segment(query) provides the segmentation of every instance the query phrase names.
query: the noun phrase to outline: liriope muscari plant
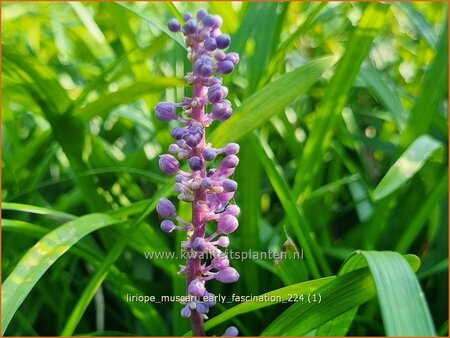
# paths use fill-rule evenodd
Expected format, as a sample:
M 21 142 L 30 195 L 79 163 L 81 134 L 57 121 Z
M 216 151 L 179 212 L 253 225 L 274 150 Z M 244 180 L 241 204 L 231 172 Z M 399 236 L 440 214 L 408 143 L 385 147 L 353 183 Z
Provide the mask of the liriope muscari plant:
M 156 209 L 162 218 L 161 229 L 168 233 L 176 230 L 187 231 L 187 240 L 180 244 L 187 255 L 187 264 L 181 267 L 180 273 L 186 275 L 188 300 L 181 312 L 181 316 L 190 318 L 193 334 L 198 336 L 205 335 L 203 324 L 210 307 L 215 306 L 215 296 L 204 287 L 206 282 L 214 279 L 223 283 L 234 283 L 240 278 L 238 272 L 230 266 L 228 258 L 223 250 L 229 246 L 228 235 L 236 230 L 238 225 L 239 206 L 230 204 L 238 185 L 231 178 L 239 161 L 237 155 L 240 145 L 231 143 L 222 148 L 215 148 L 206 141 L 206 128 L 216 121 L 225 121 L 232 115 L 231 101 L 225 99 L 229 90 L 223 85 L 221 75 L 231 73 L 240 59 L 238 54 L 233 52 L 225 53 L 231 42 L 230 35 L 221 33 L 222 18 L 200 9 L 195 18 L 186 12 L 183 16 L 185 22 L 183 27 L 177 19 L 170 19 L 168 26 L 170 31 L 183 33 L 189 51 L 188 57 L 192 62 L 192 72 L 187 73 L 184 80 L 193 87 L 193 97 L 186 97 L 180 103 L 162 102 L 155 107 L 156 118 L 166 122 L 175 121 L 180 124 L 172 129 L 172 135 L 176 142 L 169 146 L 169 154 L 161 155 L 159 162 L 161 170 L 167 174 L 176 176 L 175 190 L 179 200 L 192 203 L 192 219 L 190 223 L 179 216 L 173 203 L 168 198 L 161 198 Z M 229 327 L 224 334 L 228 336 L 234 336 L 238 334 L 236 327 Z M 188 161 L 189 172 L 181 169 L 179 160 Z M 213 227 L 211 235 L 206 234 L 207 226 Z M 213 168 L 213 164 L 219 162 L 219 157 L 223 157 L 217 168 Z M 207 263 L 206 257 L 213 258 Z

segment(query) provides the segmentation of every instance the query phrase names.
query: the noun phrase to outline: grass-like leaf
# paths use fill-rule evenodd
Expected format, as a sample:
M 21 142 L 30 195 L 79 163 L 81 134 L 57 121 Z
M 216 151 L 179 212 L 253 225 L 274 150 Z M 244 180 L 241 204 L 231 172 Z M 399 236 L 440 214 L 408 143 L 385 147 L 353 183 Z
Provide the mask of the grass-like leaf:
M 119 223 L 118 221 L 110 216 L 103 214 L 92 214 L 78 218 L 59 227 L 45 236 L 24 255 L 12 273 L 8 276 L 3 285 L 2 296 L 2 303 L 3 307 L 2 316 L 2 332 L 4 333 L 14 314 L 29 293 L 45 272 L 50 268 L 53 263 L 76 243 L 86 235 L 101 228 Z
M 391 194 L 403 185 L 420 170 L 432 154 L 439 149 L 442 148 L 442 144 L 438 141 L 427 135 L 424 135 L 415 140 L 411 145 L 394 164 L 389 170 L 375 189 L 373 194 L 375 200 L 380 200 Z

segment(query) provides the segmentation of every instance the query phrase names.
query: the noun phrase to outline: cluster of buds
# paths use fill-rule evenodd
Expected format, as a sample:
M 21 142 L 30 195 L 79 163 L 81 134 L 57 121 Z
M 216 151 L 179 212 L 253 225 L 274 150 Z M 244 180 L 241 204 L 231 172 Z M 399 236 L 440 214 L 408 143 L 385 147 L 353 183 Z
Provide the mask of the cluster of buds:
M 168 26 L 171 32 L 182 32 L 189 50 L 188 58 L 192 61 L 193 70 L 185 76 L 186 83 L 193 86 L 193 98 L 185 98 L 180 103 L 162 102 L 155 107 L 155 114 L 158 119 L 165 122 L 176 121 L 182 126 L 173 127 L 172 134 L 175 142 L 169 146 L 169 154 L 161 155 L 159 163 L 162 171 L 169 175 L 176 175 L 175 190 L 178 194 L 178 199 L 192 204 L 192 221 L 188 222 L 179 216 L 173 203 L 168 198 L 162 198 L 157 207 L 158 214 L 164 219 L 161 224 L 161 229 L 165 232 L 169 233 L 175 230 L 186 231 L 187 240 L 182 243 L 182 250 L 188 251 L 187 265 L 181 267 L 180 273 L 186 275 L 188 296 L 190 300 L 181 311 L 181 316 L 190 318 L 194 336 L 205 335 L 203 325 L 210 308 L 215 305 L 214 295 L 206 290 L 205 283 L 214 279 L 223 283 L 234 283 L 240 278 L 238 272 L 230 266 L 229 260 L 223 250 L 229 246 L 228 235 L 238 229 L 239 206 L 230 204 L 238 184 L 231 178 L 240 159 L 236 156 L 240 145 L 231 143 L 222 148 L 213 148 L 211 144 L 206 142 L 205 133 L 207 127 L 214 121 L 226 121 L 232 114 L 231 102 L 227 100 L 228 90 L 222 83 L 221 74 L 231 73 L 239 61 L 239 54 L 223 52 L 231 43 L 230 36 L 221 32 L 222 18 L 200 9 L 195 19 L 189 13 L 184 14 L 184 26 L 176 19 L 170 20 Z M 235 327 L 229 327 L 224 334 L 228 336 L 235 336 L 239 333 Z M 185 171 L 180 168 L 180 160 L 186 160 L 191 171 Z M 206 224 L 215 225 L 211 235 L 206 235 Z M 208 263 L 203 260 L 204 256 L 213 256 L 212 260 Z M 219 167 L 212 168 L 221 159 Z M 208 104 L 210 108 L 206 111 Z

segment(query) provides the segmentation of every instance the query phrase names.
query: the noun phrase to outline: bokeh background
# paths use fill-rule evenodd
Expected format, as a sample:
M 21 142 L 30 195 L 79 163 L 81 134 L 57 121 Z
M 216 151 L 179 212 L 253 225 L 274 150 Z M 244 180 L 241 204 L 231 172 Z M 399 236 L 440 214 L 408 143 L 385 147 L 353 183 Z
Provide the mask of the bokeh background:
M 422 263 L 417 275 L 424 292 L 438 335 L 448 335 L 448 147 L 448 57 L 447 2 L 435 2 L 376 4 L 341 2 L 228 3 L 142 2 L 2 2 L 2 277 L 4 282 L 28 250 L 46 234 L 72 220 L 77 228 L 63 227 L 58 237 L 44 244 L 64 251 L 60 243 L 75 235 L 73 246 L 54 263 L 43 256 L 27 257 L 29 264 L 50 266 L 42 277 L 35 273 L 31 280 L 19 280 L 18 285 L 33 284 L 18 311 L 9 310 L 13 316 L 5 335 L 182 335 L 189 330 L 188 321 L 179 316 L 181 304 L 146 304 L 127 302 L 125 294 L 184 295 L 184 279 L 176 273 L 180 260 L 145 259 L 144 252 L 177 251 L 183 235 L 161 233 L 154 205 L 159 196 L 169 196 L 174 202 L 173 181 L 160 173 L 157 157 L 171 144 L 170 127 L 154 119 L 154 106 L 161 100 L 178 100 L 190 93 L 181 78 L 190 68 L 181 37 L 167 31 L 166 22 L 186 11 L 194 13 L 201 7 L 224 18 L 223 30 L 233 37 L 230 49 L 242 55 L 238 69 L 225 79 L 236 114 L 230 121 L 212 127 L 210 138 L 218 145 L 232 140 L 241 143 L 240 162 L 235 178 L 240 186 L 235 201 L 241 208 L 240 229 L 231 236 L 233 250 L 286 251 L 290 254 L 310 244 L 303 261 L 276 262 L 265 260 L 234 261 L 242 279 L 233 285 L 210 283 L 213 293 L 255 295 L 306 280 L 333 275 L 354 250 L 388 250 L 419 255 Z M 349 335 L 385 335 L 377 298 L 362 305 L 346 330 Z M 284 303 L 231 319 L 243 335 L 257 335 L 288 307 Z M 212 318 L 235 304 L 218 304 L 211 314 Z M 180 204 L 181 213 L 189 216 L 189 205 Z M 220 335 L 225 327 L 224 323 L 209 333 Z

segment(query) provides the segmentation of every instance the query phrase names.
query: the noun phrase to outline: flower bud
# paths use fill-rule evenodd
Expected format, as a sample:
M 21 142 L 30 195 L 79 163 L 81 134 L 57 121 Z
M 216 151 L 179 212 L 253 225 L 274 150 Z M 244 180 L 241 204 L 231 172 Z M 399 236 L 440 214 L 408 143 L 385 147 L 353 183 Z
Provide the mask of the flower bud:
M 212 187 L 212 180 L 209 178 L 204 178 L 202 179 L 200 184 L 202 188 L 207 189 L 213 188 Z
M 232 192 L 236 191 L 237 187 L 237 182 L 234 181 L 230 179 L 225 179 L 222 184 L 224 191 L 228 192 Z
M 212 261 L 211 262 L 211 266 L 216 269 L 221 270 L 227 267 L 229 267 L 229 262 L 228 258 L 219 256 L 218 257 L 214 257 Z
M 237 336 L 238 334 L 239 333 L 237 328 L 233 326 L 231 326 L 227 328 L 224 333 L 223 336 L 227 337 L 228 336 Z
M 212 75 L 213 75 L 214 71 L 213 70 L 213 63 L 210 57 L 206 56 L 201 56 L 194 64 L 194 71 L 195 71 L 203 77 L 208 77 Z
M 239 158 L 235 155 L 227 155 L 223 160 L 221 165 L 226 168 L 234 168 L 238 165 L 239 161 Z
M 216 305 L 215 296 L 213 293 L 209 293 L 207 290 L 204 295 L 204 297 L 207 297 L 207 299 L 204 298 L 204 302 L 208 307 L 212 307 Z
M 208 14 L 204 9 L 200 9 L 197 13 L 197 20 L 199 21 L 203 21 L 204 19 Z
M 227 267 L 222 270 L 219 271 L 216 275 L 216 279 L 219 281 L 223 283 L 232 283 L 236 282 L 239 278 L 240 277 L 239 274 L 234 268 L 230 267 Z
M 236 52 L 232 52 L 227 54 L 226 55 L 225 59 L 231 61 L 235 66 L 239 61 L 239 54 L 235 53 Z
M 234 63 L 231 61 L 226 59 L 217 63 L 217 72 L 224 74 L 228 74 L 232 72 L 234 69 Z
M 172 135 L 174 139 L 179 140 L 181 140 L 187 133 L 186 129 L 184 128 L 179 127 L 175 127 L 172 131 Z
M 228 205 L 225 212 L 226 213 L 237 217 L 240 213 L 240 209 L 239 206 L 235 205 Z
M 210 78 L 209 82 L 209 86 L 212 86 L 216 84 L 220 84 L 221 86 L 222 82 L 222 77 L 213 77 L 215 78 Z
M 198 279 L 194 279 L 189 285 L 188 288 L 188 292 L 190 295 L 199 296 L 203 296 L 206 290 L 205 288 L 204 281 L 202 281 Z
M 205 148 L 203 151 L 203 156 L 206 161 L 211 161 L 215 159 L 216 155 L 216 151 L 214 149 L 210 148 Z
M 220 50 L 216 50 L 214 53 L 214 58 L 218 61 L 220 61 L 224 60 L 226 56 L 224 52 Z
M 217 47 L 216 39 L 212 38 L 207 38 L 204 43 L 204 46 L 205 50 L 210 51 L 214 51 Z
M 196 309 L 199 313 L 204 314 L 208 313 L 209 312 L 209 308 L 206 304 L 202 302 L 198 302 L 197 305 Z
M 174 156 L 167 154 L 160 156 L 159 163 L 160 168 L 163 172 L 167 174 L 172 175 L 178 172 L 179 170 L 179 162 Z
M 228 93 L 228 92 L 227 88 L 219 84 L 215 84 L 210 87 L 209 88 L 207 94 L 209 102 L 213 103 L 217 103 L 223 100 Z
M 220 233 L 228 234 L 234 232 L 238 227 L 238 221 L 236 217 L 228 214 L 225 214 L 220 217 L 218 224 L 218 229 Z
M 161 223 L 161 230 L 167 233 L 169 233 L 173 231 L 176 227 L 176 226 L 172 221 L 168 220 L 163 220 Z
M 204 25 L 207 27 L 212 27 L 218 24 L 217 18 L 211 15 L 207 15 L 203 20 Z
M 167 122 L 178 118 L 177 114 L 176 113 L 176 109 L 174 104 L 170 102 L 160 102 L 155 108 L 155 114 L 158 119 L 162 121 Z
M 183 19 L 186 21 L 192 20 L 193 18 L 193 16 L 189 13 L 187 12 L 183 14 Z
M 230 101 L 226 100 L 223 100 L 223 101 L 216 103 L 212 106 L 211 115 L 215 120 L 224 121 L 228 119 L 232 114 L 232 110 Z
M 184 28 L 184 32 L 189 35 L 189 34 L 193 34 L 196 33 L 197 29 L 197 24 L 192 20 L 187 20 L 184 25 L 183 28 Z
M 181 31 L 181 26 L 180 22 L 176 19 L 171 19 L 168 24 L 168 29 L 172 32 L 177 32 Z
M 217 36 L 215 40 L 216 40 L 217 48 L 221 49 L 225 49 L 230 46 L 231 42 L 231 39 L 229 35 L 227 34 L 222 34 L 218 36 Z
M 229 155 L 233 154 L 237 154 L 239 152 L 240 148 L 238 144 L 236 143 L 230 143 L 226 145 L 224 149 L 226 154 Z
M 176 209 L 174 205 L 169 199 L 165 198 L 161 198 L 156 208 L 157 211 L 160 216 L 165 217 L 174 217 L 178 214 L 176 214 Z
M 205 243 L 205 239 L 201 237 L 196 237 L 193 242 L 192 241 L 191 248 L 195 251 L 202 252 L 204 251 L 206 246 Z
M 191 315 L 191 311 L 188 305 L 186 305 L 181 311 L 181 316 L 185 318 L 189 318 Z
M 229 238 L 226 236 L 221 236 L 217 241 L 217 245 L 218 245 L 225 248 L 228 247 L 230 242 L 229 243 Z
M 198 171 L 202 169 L 203 167 L 203 162 L 198 156 L 194 156 L 189 159 L 189 164 L 190 168 L 194 171 Z

